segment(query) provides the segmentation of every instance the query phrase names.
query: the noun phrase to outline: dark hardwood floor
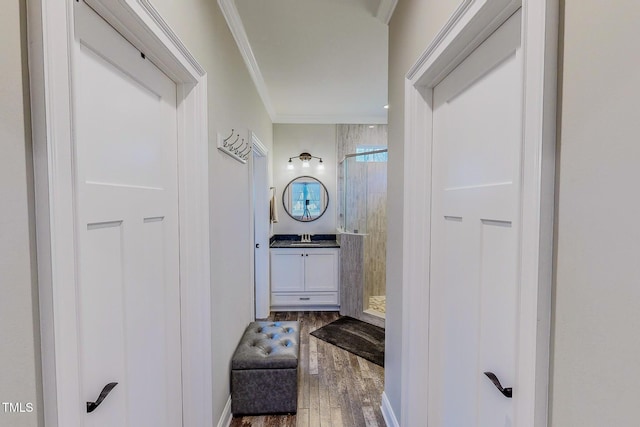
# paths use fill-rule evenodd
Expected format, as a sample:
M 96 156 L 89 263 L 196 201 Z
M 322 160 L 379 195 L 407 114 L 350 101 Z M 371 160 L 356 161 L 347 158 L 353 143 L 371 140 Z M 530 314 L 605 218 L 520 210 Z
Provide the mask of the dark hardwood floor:
M 339 318 L 338 312 L 278 312 L 271 315 L 269 320 L 298 320 L 301 324 L 300 355 L 298 374 L 298 411 L 296 415 L 284 416 L 274 416 L 234 417 L 230 427 L 384 427 L 385 423 L 380 410 L 381 396 L 383 391 L 384 369 L 374 364 L 330 344 L 309 335 L 310 332 Z

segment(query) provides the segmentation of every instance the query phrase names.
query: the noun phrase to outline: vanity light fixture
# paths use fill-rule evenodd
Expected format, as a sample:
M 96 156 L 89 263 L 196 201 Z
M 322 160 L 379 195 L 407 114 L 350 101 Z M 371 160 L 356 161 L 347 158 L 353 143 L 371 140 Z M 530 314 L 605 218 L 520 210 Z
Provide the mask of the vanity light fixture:
M 303 152 L 298 156 L 290 157 L 287 164 L 287 169 L 293 171 L 294 167 L 292 159 L 297 158 L 302 161 L 302 168 L 306 168 L 310 167 L 310 161 L 313 159 L 318 159 L 319 161 L 318 170 L 324 170 L 324 164 L 322 158 L 316 156 L 312 156 L 309 152 Z

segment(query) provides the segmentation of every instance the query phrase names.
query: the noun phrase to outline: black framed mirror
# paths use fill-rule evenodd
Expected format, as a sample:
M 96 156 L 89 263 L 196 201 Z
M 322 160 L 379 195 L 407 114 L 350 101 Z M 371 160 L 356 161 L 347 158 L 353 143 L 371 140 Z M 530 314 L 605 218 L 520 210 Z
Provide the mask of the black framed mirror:
M 285 187 L 282 198 L 284 208 L 288 215 L 296 221 L 305 222 L 309 222 L 314 221 L 321 217 L 326 211 L 329 203 L 329 197 L 327 189 L 322 182 L 315 178 L 310 176 L 301 176 L 294 179 Z

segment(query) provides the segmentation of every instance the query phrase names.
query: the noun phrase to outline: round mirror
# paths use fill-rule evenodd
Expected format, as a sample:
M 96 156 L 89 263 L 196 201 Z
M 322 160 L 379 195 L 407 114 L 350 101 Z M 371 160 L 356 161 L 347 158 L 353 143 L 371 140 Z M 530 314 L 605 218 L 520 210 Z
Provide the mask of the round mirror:
M 296 178 L 289 183 L 284 190 L 282 199 L 285 210 L 290 217 L 298 221 L 305 222 L 313 221 L 321 217 L 325 212 L 327 208 L 329 200 L 328 192 L 325 186 L 318 179 L 308 176 L 302 176 Z

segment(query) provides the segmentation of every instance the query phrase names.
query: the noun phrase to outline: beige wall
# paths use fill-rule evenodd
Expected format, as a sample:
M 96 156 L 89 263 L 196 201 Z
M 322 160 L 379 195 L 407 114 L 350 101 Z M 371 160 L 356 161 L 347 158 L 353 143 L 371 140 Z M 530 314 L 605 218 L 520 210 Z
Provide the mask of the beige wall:
M 2 212 L 0 216 L 0 426 L 34 427 L 42 424 L 42 415 L 39 346 L 39 327 L 35 263 L 33 194 L 28 82 L 26 63 L 27 55 L 25 9 L 25 0 L 8 0 L 3 3 L 0 19 L 0 109 L 0 199 L 2 203 Z M 5 414 L 3 402 L 32 403 L 36 411 L 24 414 Z
M 299 234 L 303 233 L 318 234 L 336 234 L 337 195 L 336 186 L 337 178 L 336 169 L 337 165 L 336 152 L 336 126 L 320 124 L 274 124 L 273 182 L 276 188 L 279 220 L 273 227 L 274 234 Z M 306 223 L 300 222 L 290 218 L 284 210 L 282 204 L 282 194 L 287 184 L 295 177 L 305 175 L 314 177 L 321 181 L 328 190 L 329 198 L 329 204 L 324 215 L 315 221 Z M 309 152 L 312 156 L 322 157 L 325 170 L 317 170 L 318 163 L 316 159 L 312 160 L 309 168 L 301 168 L 302 162 L 297 159 L 293 159 L 294 170 L 287 170 L 287 163 L 289 158 L 298 155 L 303 152 Z
M 401 391 L 400 387 L 401 373 L 402 267 L 403 200 L 404 112 L 404 89 L 405 75 L 457 7 L 461 0 L 400 0 L 396 8 L 389 26 L 389 128 L 388 197 L 387 288 L 386 341 L 385 368 L 385 392 L 397 417 L 400 417 Z
M 558 181 L 557 254 L 552 371 L 551 425 L 558 427 L 635 426 L 640 423 L 640 340 L 638 336 L 640 329 L 640 203 L 638 186 L 640 182 L 640 122 L 639 118 L 640 80 L 638 46 L 640 14 L 640 3 L 636 0 L 620 0 L 613 3 L 596 0 L 566 0 L 559 170 Z
M 253 312 L 252 301 L 253 285 L 251 276 L 246 264 L 252 250 L 250 225 L 249 199 L 251 195 L 248 166 L 240 163 L 217 150 L 216 133 L 228 134 L 232 128 L 253 130 L 272 155 L 272 123 L 261 101 L 223 16 L 215 0 L 151 0 L 162 15 L 205 69 L 208 76 L 209 120 L 209 138 L 211 258 L 213 329 L 213 417 L 217 424 L 229 395 L 229 378 L 230 360 L 239 339 Z M 224 325 L 222 333 L 219 325 Z

